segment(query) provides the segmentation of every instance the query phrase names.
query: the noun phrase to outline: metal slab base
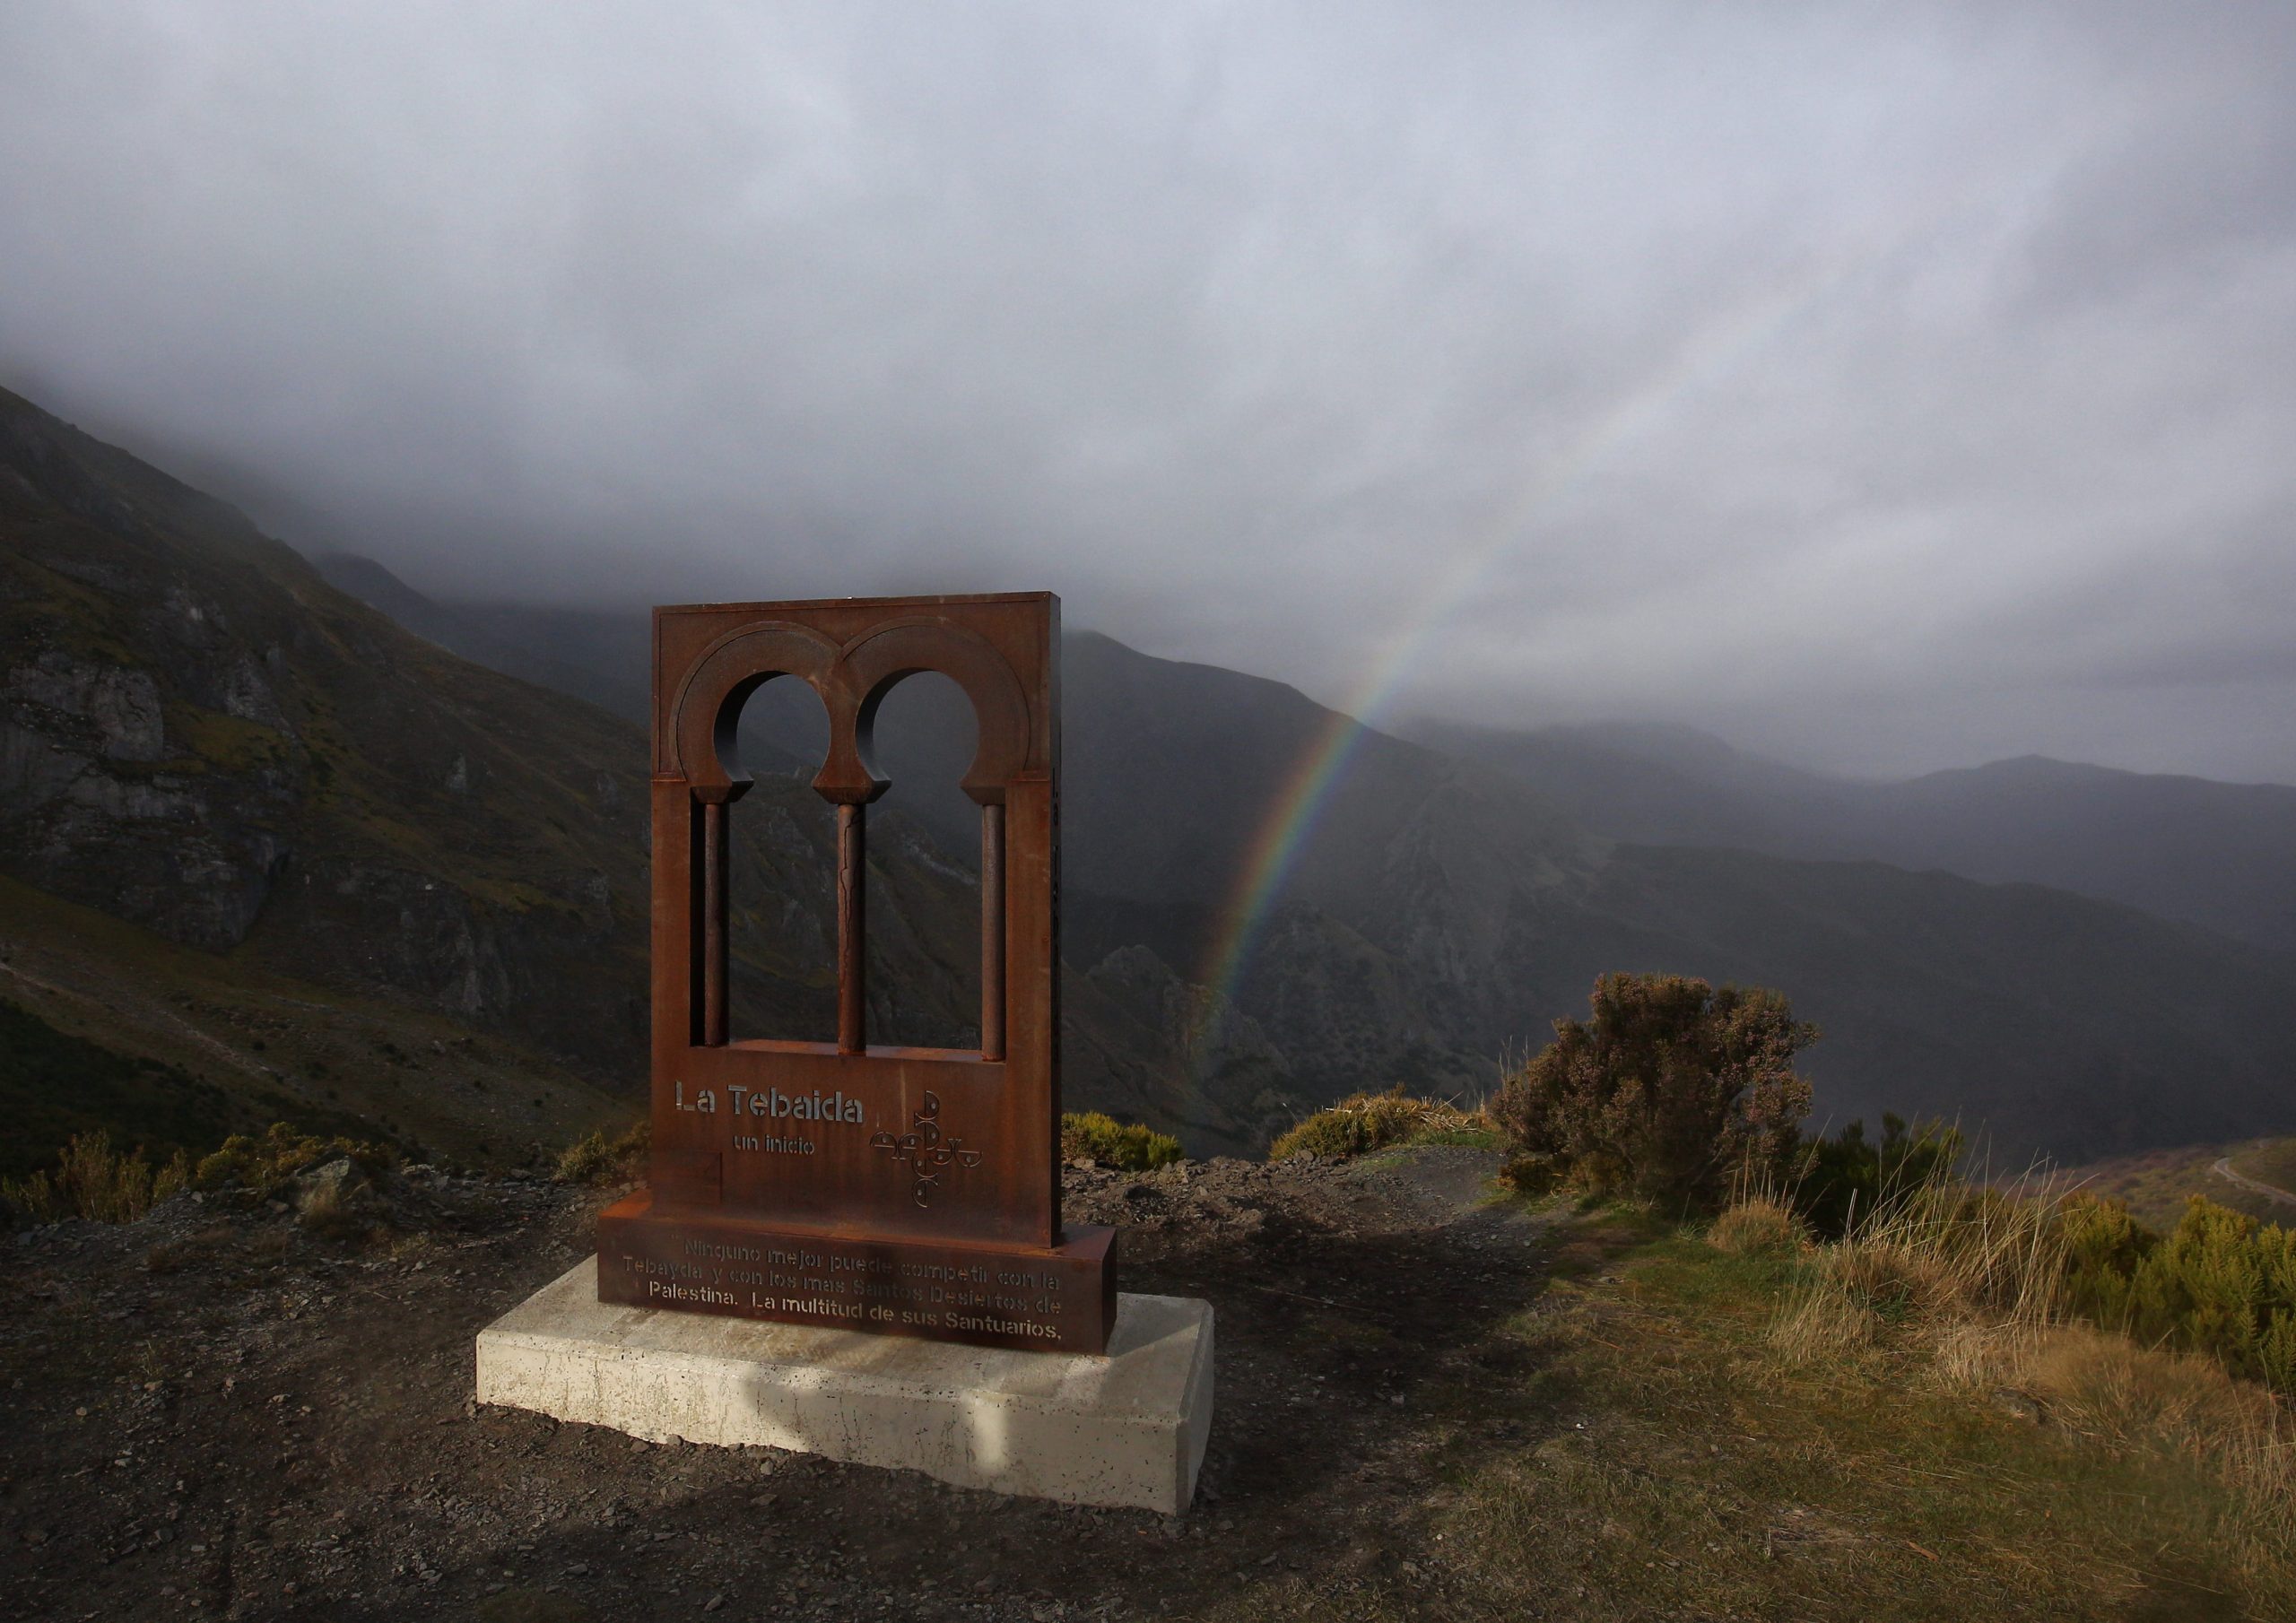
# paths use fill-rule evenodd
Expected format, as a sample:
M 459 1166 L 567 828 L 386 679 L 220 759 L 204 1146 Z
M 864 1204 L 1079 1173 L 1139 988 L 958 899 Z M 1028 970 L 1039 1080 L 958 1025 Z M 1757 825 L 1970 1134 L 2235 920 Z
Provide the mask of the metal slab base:
M 595 1257 L 587 1258 L 480 1333 L 476 1347 L 476 1399 L 614 1428 L 651 1441 L 779 1447 L 853 1462 L 916 1470 L 952 1484 L 1078 1504 L 1141 1507 L 1171 1515 L 1187 1507 L 1205 1449 L 1213 1406 L 1213 1309 L 1200 1299 L 1122 1294 L 1105 1356 L 1008 1350 L 600 1303 Z

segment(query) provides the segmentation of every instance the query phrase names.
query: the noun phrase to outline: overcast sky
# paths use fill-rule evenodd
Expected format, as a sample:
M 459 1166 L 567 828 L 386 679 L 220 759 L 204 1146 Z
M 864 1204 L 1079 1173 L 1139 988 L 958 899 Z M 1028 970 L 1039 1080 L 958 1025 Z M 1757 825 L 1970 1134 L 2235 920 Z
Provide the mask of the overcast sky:
M 2039 751 L 2126 766 L 2296 782 L 2296 4 L 1444 4 L 644 5 L 78 4 L 0 4 L 0 380 L 231 497 L 306 551 L 365 551 L 435 595 L 597 602 L 1053 587 L 1082 623 L 1151 650 L 1279 676 L 1381 721 L 1677 718 L 1787 759 L 1875 774 Z

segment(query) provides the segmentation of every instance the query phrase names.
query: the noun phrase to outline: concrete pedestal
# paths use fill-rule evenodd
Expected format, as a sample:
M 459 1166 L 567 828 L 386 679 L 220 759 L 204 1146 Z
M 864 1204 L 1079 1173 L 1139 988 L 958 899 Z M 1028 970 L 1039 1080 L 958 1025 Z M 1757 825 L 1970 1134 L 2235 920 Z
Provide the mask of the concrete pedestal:
M 733 1319 L 598 1302 L 596 1258 L 588 1258 L 481 1332 L 476 1342 L 476 1399 L 614 1428 L 645 1439 L 726 1445 L 764 1445 L 861 1463 L 916 1470 L 953 1484 L 1079 1504 L 1132 1506 L 1176 1515 L 1190 1503 L 1208 1432 L 1213 1403 L 1213 1310 L 1202 1300 L 1123 1294 L 1105 1357 L 996 1350 L 848 1331 Z

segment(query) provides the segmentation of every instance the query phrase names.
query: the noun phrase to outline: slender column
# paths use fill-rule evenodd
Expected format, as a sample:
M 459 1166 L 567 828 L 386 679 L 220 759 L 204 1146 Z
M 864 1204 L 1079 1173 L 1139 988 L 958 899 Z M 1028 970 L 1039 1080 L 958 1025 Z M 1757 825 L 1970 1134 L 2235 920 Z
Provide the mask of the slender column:
M 1005 931 L 1004 861 L 1004 808 L 1000 803 L 983 805 L 981 855 L 981 980 L 980 1051 L 984 1060 L 1003 1060 L 1005 1054 Z
M 838 860 L 837 886 L 839 954 L 839 996 L 838 1047 L 842 1054 L 862 1054 L 865 1047 L 865 809 L 858 803 L 838 804 Z
M 702 945 L 702 1045 L 708 1046 L 724 1046 L 728 1041 L 727 979 L 728 959 L 727 834 L 725 803 L 711 801 L 703 803 Z

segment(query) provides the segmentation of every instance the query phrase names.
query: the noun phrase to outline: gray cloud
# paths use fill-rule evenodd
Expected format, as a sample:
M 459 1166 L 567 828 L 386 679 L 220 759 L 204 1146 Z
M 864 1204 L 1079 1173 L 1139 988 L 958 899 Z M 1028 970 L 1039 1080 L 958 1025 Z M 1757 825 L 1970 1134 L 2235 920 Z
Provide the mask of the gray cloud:
M 2283 6 L 1193 6 L 289 8 L 156 3 L 0 10 L 0 377 L 222 489 L 299 544 L 370 551 L 434 591 L 572 601 L 1052 586 L 1072 614 L 1150 649 L 1285 676 L 1329 701 L 1488 721 L 1678 717 L 1796 759 L 1882 772 L 2036 750 L 2138 767 L 2296 780 L 2296 14 Z

